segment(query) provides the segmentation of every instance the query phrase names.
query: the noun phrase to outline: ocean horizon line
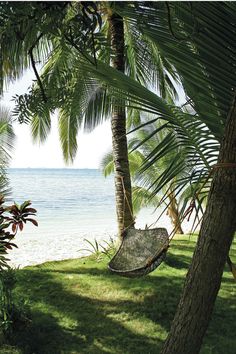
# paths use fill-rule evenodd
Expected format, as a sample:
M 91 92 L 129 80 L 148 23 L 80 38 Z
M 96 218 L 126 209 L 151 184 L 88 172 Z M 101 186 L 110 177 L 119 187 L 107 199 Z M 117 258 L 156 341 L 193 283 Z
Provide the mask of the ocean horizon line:
M 8 167 L 7 170 L 101 170 L 101 168 L 93 168 L 83 167 L 85 168 L 79 167 L 80 168 L 76 167 Z

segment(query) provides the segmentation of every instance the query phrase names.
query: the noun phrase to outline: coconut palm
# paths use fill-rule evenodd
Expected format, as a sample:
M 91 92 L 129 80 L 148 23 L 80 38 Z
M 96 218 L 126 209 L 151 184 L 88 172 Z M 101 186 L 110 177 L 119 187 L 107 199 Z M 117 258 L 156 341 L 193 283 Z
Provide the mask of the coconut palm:
M 145 140 L 150 134 L 150 130 L 155 131 L 157 127 L 157 122 L 147 127 L 141 128 L 137 130 L 135 136 L 130 139 L 128 144 L 129 152 L 129 162 L 132 179 L 133 188 L 132 189 L 134 214 L 137 214 L 143 207 L 151 207 L 155 209 L 161 204 L 164 204 L 166 212 L 170 219 L 176 233 L 182 234 L 183 232 L 181 227 L 180 212 L 175 193 L 174 181 L 170 181 L 170 183 L 164 186 L 158 194 L 153 194 L 153 188 L 156 180 L 166 168 L 170 161 L 170 156 L 167 155 L 147 169 L 146 174 L 140 174 L 140 168 L 145 164 L 146 158 L 153 148 L 158 145 L 163 138 L 163 134 L 159 133 L 155 134 L 152 138 L 146 140 L 140 147 L 133 150 L 134 146 L 139 145 L 140 140 Z M 101 163 L 101 167 L 105 176 L 105 177 L 114 172 L 113 152 L 109 152 L 103 156 Z
M 175 352 L 180 353 L 199 352 L 203 336 L 206 330 L 220 284 L 224 265 L 228 254 L 235 228 L 235 210 L 236 206 L 235 183 L 235 138 L 236 134 L 235 103 L 233 89 L 236 75 L 235 70 L 235 7 L 235 3 L 161 3 L 153 2 L 145 6 L 142 2 L 134 6 L 130 3 L 120 6 L 119 13 L 133 23 L 160 48 L 165 57 L 173 64 L 180 76 L 186 92 L 188 96 L 187 101 L 192 108 L 197 118 L 202 124 L 202 130 L 208 128 L 209 139 L 217 139 L 217 143 L 213 144 L 211 153 L 209 153 L 210 141 L 202 144 L 199 154 L 203 148 L 209 155 L 210 164 L 207 173 L 201 172 L 200 166 L 196 167 L 195 176 L 200 177 L 204 175 L 207 182 L 212 179 L 211 188 L 197 246 L 187 278 L 182 297 L 172 328 L 164 349 L 163 353 Z M 155 113 L 160 117 L 175 126 L 184 121 L 188 129 L 194 133 L 196 123 L 192 116 L 184 115 L 171 107 L 153 93 L 131 79 L 115 71 L 99 62 L 96 68 L 87 63 L 83 62 L 87 72 L 93 77 L 99 78 L 106 85 L 113 89 L 113 94 L 124 99 L 133 107 Z M 168 179 L 184 167 L 180 155 L 170 166 L 164 177 Z M 150 158 L 149 165 L 162 155 L 157 149 Z M 173 148 L 171 134 L 165 142 L 166 150 L 168 139 Z M 212 169 L 218 153 L 218 165 Z M 199 138 L 196 132 L 195 139 Z
M 159 204 L 164 204 L 173 225 L 175 232 L 182 233 L 181 222 L 197 190 L 201 189 L 201 191 L 196 197 L 195 203 L 197 207 L 195 221 L 199 220 L 199 212 L 202 212 L 202 204 L 207 195 L 207 190 L 209 186 L 204 182 L 204 175 L 203 170 L 207 171 L 212 162 L 211 158 L 215 150 L 210 147 L 218 142 L 212 138 L 207 153 L 202 147 L 207 143 L 209 130 L 193 117 L 191 121 L 195 121 L 194 128 L 194 133 L 185 122 L 174 129 L 169 125 L 163 122 L 157 121 L 151 117 L 143 114 L 141 120 L 144 126 L 134 128 L 129 141 L 129 154 L 130 168 L 134 186 L 133 189 L 133 201 L 135 214 L 143 207 L 150 206 L 157 208 Z M 184 163 L 183 168 L 169 180 L 163 184 L 166 179 L 166 171 L 173 161 L 179 160 L 179 155 Z M 114 165 L 112 153 L 107 153 L 102 160 L 101 165 L 105 176 L 112 174 Z M 153 150 L 159 151 L 159 157 L 152 162 Z M 196 168 L 203 174 L 202 183 L 200 175 L 196 176 Z M 170 143 L 170 134 L 172 137 L 172 147 Z
M 126 128 L 126 115 L 125 108 L 120 105 L 122 101 L 111 98 L 108 87 L 104 88 L 102 83 L 95 77 L 90 77 L 84 69 L 83 60 L 87 61 L 88 55 L 90 54 L 89 64 L 97 64 L 100 59 L 105 63 L 110 63 L 115 70 L 125 73 L 137 81 L 148 86 L 152 85 L 170 102 L 176 94 L 176 89 L 173 82 L 179 80 L 173 69 L 154 45 L 142 35 L 134 26 L 118 15 L 113 7 L 103 1 L 99 6 L 99 10 L 102 14 L 104 23 L 100 31 L 93 34 L 94 47 L 96 51 L 96 60 L 92 56 L 92 50 L 88 50 L 86 56 L 82 55 L 78 47 L 76 36 L 69 37 L 67 28 L 54 36 L 52 43 L 52 48 L 49 59 L 43 69 L 41 77 L 29 95 L 25 95 L 18 98 L 18 111 L 21 120 L 31 120 L 33 138 L 44 140 L 50 131 L 50 112 L 59 107 L 59 132 L 65 160 L 72 161 L 77 151 L 77 142 L 76 137 L 79 128 L 84 125 L 85 129 L 91 129 L 106 118 L 111 117 L 113 152 L 115 168 L 115 182 L 117 214 L 119 234 L 121 235 L 124 229 L 134 224 L 132 205 L 131 186 L 127 151 Z
M 190 103 L 197 117 L 209 130 L 210 134 L 209 138 L 213 137 L 220 142 L 218 161 L 217 166 L 211 170 L 212 183 L 197 245 L 181 299 L 171 330 L 162 353 L 198 353 L 210 318 L 217 293 L 219 289 L 224 266 L 236 227 L 235 215 L 236 203 L 235 176 L 236 154 L 235 150 L 236 142 L 236 106 L 234 88 L 236 75 L 235 66 L 236 53 L 235 42 L 236 22 L 235 13 L 235 3 L 229 2 L 214 3 L 210 2 L 202 3 L 166 3 L 152 2 L 146 6 L 142 3 L 135 5 L 129 4 L 120 6 L 120 13 L 126 15 L 132 23 L 136 24 L 150 39 L 154 41 L 179 73 Z M 174 124 L 172 111 L 166 107 L 151 93 L 125 77 L 116 75 L 115 79 L 109 81 L 119 95 L 123 95 L 138 106 L 155 113 Z M 202 146 L 207 151 L 210 143 Z M 187 128 L 193 127 L 190 119 Z M 158 156 L 159 152 L 153 152 L 154 156 Z M 212 159 L 217 158 L 214 152 Z M 174 163 L 177 172 L 178 164 Z M 106 72 L 110 77 L 112 72 Z
M 146 184 L 138 182 L 139 178 L 138 171 L 140 167 L 145 161 L 145 156 L 141 153 L 136 151 L 129 154 L 129 161 L 130 169 L 132 180 L 132 194 L 134 215 L 136 216 L 140 211 L 143 208 L 149 207 L 154 209 L 155 212 L 159 205 L 164 205 L 165 211 L 169 217 L 174 229 L 176 234 L 183 234 L 183 231 L 181 225 L 179 205 L 171 184 L 162 188 L 164 189 L 158 194 L 152 195 L 152 189 L 151 187 L 155 177 L 156 179 L 160 170 L 163 166 L 159 168 L 160 164 L 158 167 L 154 165 L 149 169 L 145 175 Z M 105 177 L 109 175 L 114 172 L 113 156 L 112 152 L 108 152 L 103 158 L 101 162 L 101 167 L 103 171 Z M 168 199 L 163 201 L 162 198 L 167 192 L 168 189 Z

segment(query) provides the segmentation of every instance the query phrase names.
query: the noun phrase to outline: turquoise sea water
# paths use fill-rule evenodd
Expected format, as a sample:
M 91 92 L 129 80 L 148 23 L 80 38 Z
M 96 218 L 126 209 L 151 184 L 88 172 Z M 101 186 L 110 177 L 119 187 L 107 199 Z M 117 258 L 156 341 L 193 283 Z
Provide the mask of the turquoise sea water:
M 115 216 L 114 189 L 113 177 L 104 178 L 100 170 L 90 169 L 10 169 L 9 174 L 12 191 L 12 196 L 15 201 L 20 202 L 30 199 L 34 208 L 38 209 L 38 217 L 39 227 L 42 231 L 42 237 L 51 233 L 60 233 L 82 231 L 108 231 L 110 228 L 115 231 Z

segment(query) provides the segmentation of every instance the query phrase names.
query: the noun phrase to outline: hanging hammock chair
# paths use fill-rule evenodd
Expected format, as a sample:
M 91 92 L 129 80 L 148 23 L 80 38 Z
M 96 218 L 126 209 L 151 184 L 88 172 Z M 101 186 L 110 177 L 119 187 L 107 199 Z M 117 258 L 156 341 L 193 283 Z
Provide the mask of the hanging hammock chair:
M 147 229 L 143 230 L 139 229 L 129 228 L 126 233 L 118 250 L 109 263 L 108 268 L 113 272 L 120 275 L 128 277 L 137 277 L 145 275 L 151 272 L 157 268 L 165 258 L 169 243 L 169 237 L 166 229 L 164 228 Z

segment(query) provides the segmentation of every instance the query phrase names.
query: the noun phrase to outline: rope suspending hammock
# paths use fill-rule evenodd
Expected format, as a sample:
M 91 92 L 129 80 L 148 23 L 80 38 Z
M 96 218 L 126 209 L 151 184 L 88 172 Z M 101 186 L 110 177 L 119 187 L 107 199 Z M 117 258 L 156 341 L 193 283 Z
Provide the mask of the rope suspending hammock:
M 157 268 L 165 258 L 169 242 L 169 237 L 166 228 L 159 228 L 142 230 L 131 228 L 126 231 L 125 236 L 118 250 L 110 262 L 108 266 L 111 271 L 123 276 L 132 277 L 142 276 L 147 274 Z
M 133 219 L 133 222 L 124 230 L 121 244 L 116 253 L 108 264 L 108 268 L 113 272 L 120 275 L 128 277 L 136 277 L 148 274 L 159 266 L 165 258 L 170 239 L 167 230 L 164 228 L 144 229 L 146 230 L 136 229 L 133 227 L 134 223 L 134 219 L 127 195 L 127 193 L 124 185 L 123 176 L 117 176 L 121 179 L 124 196 L 124 201 L 126 200 L 129 209 Z M 123 216 L 123 226 L 124 224 L 124 214 Z
M 128 277 L 136 277 L 145 275 L 156 269 L 162 262 L 165 258 L 170 242 L 173 238 L 176 230 L 177 225 L 168 236 L 166 228 L 158 228 L 141 230 L 133 227 L 127 227 L 124 232 L 124 236 L 120 246 L 108 265 L 109 269 L 116 274 Z M 236 163 L 219 163 L 213 166 L 207 178 L 208 181 L 213 171 L 219 168 L 226 167 L 236 168 Z M 126 198 L 128 206 L 131 210 L 125 190 L 122 176 L 120 176 L 123 186 L 124 194 L 124 198 Z M 184 215 L 184 219 L 189 212 L 189 211 Z M 200 190 L 207 183 L 205 182 Z M 130 226 L 133 226 L 133 222 Z

